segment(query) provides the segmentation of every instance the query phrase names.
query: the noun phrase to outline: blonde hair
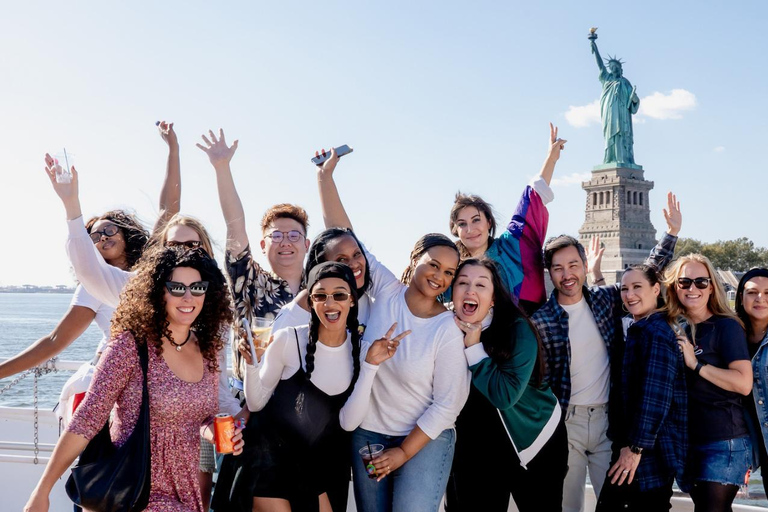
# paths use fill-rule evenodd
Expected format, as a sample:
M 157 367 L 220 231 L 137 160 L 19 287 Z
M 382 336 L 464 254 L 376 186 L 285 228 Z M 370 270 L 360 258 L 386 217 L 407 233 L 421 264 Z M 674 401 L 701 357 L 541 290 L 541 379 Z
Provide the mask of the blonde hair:
M 685 265 L 695 262 L 704 265 L 707 271 L 712 289 L 707 305 L 709 311 L 715 315 L 733 318 L 743 327 L 742 323 L 734 311 L 730 308 L 724 288 L 711 261 L 704 254 L 692 253 L 675 260 L 665 272 L 663 282 L 666 288 L 666 304 L 667 318 L 670 325 L 679 325 L 678 317 L 683 317 L 688 320 L 690 319 L 677 294 L 677 281 L 680 276 Z M 689 321 L 692 335 L 695 339 L 695 326 L 694 322 Z
M 152 235 L 152 240 L 149 242 L 153 245 L 164 245 L 167 240 L 168 232 L 172 227 L 180 225 L 185 226 L 195 231 L 198 235 L 200 239 L 202 249 L 212 258 L 214 257 L 213 250 L 213 245 L 210 237 L 206 229 L 200 221 L 193 217 L 179 214 L 177 213 Z

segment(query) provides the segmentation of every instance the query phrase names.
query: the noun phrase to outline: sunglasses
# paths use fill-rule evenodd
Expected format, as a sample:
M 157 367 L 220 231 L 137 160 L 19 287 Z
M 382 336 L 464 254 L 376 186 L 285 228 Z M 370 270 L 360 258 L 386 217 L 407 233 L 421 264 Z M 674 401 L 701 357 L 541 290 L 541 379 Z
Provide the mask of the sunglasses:
M 327 301 L 328 297 L 332 297 L 334 302 L 342 302 L 346 301 L 351 297 L 351 293 L 345 292 L 334 292 L 333 294 L 319 293 L 320 292 L 309 295 L 313 302 L 319 303 L 323 303 Z
M 194 282 L 187 286 L 184 283 L 172 281 L 167 281 L 165 284 L 166 288 L 170 294 L 175 297 L 183 297 L 188 289 L 192 296 L 201 296 L 206 293 L 209 283 L 208 281 L 202 281 Z
M 110 237 L 114 236 L 119 232 L 119 228 L 113 224 L 107 224 L 102 231 L 93 231 L 89 233 L 90 238 L 94 244 L 98 243 L 101 240 L 102 236 Z
M 265 236 L 265 239 L 270 238 L 275 243 L 281 243 L 286 236 L 291 243 L 299 242 L 304 236 L 301 232 L 297 230 L 293 230 L 286 232 L 278 231 L 276 230 Z
M 188 249 L 199 249 L 202 245 L 202 241 L 183 241 L 185 242 L 177 241 L 169 241 L 164 242 L 166 247 L 184 247 Z
M 705 277 L 699 277 L 694 279 L 688 278 L 677 278 L 677 286 L 681 289 L 685 290 L 690 289 L 693 284 L 699 289 L 704 289 L 708 288 L 711 282 L 711 278 Z

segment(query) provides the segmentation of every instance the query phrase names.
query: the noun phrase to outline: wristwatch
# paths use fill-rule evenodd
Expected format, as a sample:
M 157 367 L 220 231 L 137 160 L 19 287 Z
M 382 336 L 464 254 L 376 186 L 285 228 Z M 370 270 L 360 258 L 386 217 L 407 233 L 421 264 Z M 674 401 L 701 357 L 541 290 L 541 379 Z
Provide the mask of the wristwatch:
M 699 375 L 702 368 L 708 364 L 709 363 L 705 362 L 698 361 L 694 371 L 697 375 Z
M 644 448 L 633 445 L 630 445 L 629 447 L 630 451 L 634 454 L 641 454 Z

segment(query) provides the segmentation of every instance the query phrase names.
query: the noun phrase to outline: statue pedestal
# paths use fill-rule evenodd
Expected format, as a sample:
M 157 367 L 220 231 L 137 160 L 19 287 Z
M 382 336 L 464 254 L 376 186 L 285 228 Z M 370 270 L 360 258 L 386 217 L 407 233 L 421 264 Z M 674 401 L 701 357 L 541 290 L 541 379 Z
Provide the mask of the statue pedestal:
M 582 187 L 587 193 L 587 197 L 584 223 L 579 231 L 579 239 L 584 246 L 588 248 L 592 236 L 598 235 L 606 249 L 602 261 L 602 270 L 608 285 L 617 282 L 623 270 L 629 265 L 641 263 L 646 259 L 651 249 L 656 243 L 656 231 L 650 220 L 649 193 L 655 183 L 644 179 L 642 166 L 617 165 L 604 164 L 593 168 L 591 180 L 582 183 Z

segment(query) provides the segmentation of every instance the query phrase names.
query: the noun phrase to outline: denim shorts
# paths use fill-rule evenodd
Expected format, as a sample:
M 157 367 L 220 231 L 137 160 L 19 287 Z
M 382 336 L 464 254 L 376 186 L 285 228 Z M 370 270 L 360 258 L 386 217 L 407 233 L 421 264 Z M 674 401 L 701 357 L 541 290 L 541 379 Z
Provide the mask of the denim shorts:
M 689 446 L 689 459 L 687 479 L 691 481 L 707 481 L 740 486 L 744 484 L 747 472 L 752 466 L 752 451 L 750 437 L 742 437 L 728 440 L 716 441 L 704 444 L 694 445 Z

